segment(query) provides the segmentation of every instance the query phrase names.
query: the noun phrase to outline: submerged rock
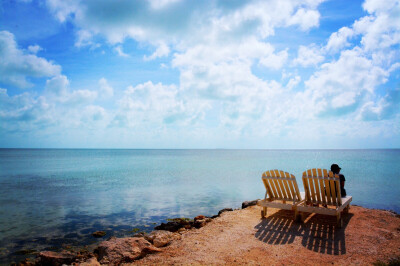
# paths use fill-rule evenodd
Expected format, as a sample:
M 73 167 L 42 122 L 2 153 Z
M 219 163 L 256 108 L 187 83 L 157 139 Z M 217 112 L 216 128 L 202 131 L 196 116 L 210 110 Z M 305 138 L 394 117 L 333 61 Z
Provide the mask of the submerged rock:
M 94 237 L 98 238 L 102 237 L 106 235 L 106 232 L 104 231 L 97 231 L 93 233 L 92 232 L 92 236 L 94 236 Z
M 169 244 L 174 240 L 178 240 L 181 239 L 181 235 L 178 233 L 174 233 L 169 231 L 161 230 L 156 230 L 145 236 L 145 239 L 152 243 L 156 247 L 163 247 Z
M 76 258 L 73 254 L 65 252 L 61 253 L 59 253 L 51 251 L 44 251 L 39 253 L 40 262 L 37 264 L 42 265 L 54 265 L 56 266 L 66 264 L 70 264 L 76 260 Z
M 160 252 L 161 250 L 153 245 L 148 241 L 143 238 L 133 237 L 126 238 L 111 238 L 110 240 L 101 242 L 95 251 L 98 255 L 98 261 L 102 264 L 117 265 L 123 263 L 127 263 L 143 257 L 151 253 Z
M 257 204 L 258 200 L 254 200 L 252 201 L 246 201 L 242 203 L 242 209 L 244 209 L 250 206 L 258 205 Z

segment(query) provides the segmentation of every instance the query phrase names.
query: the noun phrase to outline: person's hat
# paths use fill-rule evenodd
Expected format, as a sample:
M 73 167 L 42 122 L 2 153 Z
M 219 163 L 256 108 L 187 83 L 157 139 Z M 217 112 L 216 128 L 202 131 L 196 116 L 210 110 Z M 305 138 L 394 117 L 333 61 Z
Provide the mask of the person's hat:
M 331 171 L 333 172 L 337 172 L 342 169 L 336 164 L 332 164 L 331 167 Z

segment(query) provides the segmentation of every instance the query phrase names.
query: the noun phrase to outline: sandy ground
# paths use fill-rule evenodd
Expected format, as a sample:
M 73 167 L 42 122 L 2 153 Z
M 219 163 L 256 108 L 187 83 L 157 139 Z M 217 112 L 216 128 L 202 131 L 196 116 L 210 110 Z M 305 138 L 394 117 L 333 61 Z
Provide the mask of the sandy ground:
M 311 215 L 302 223 L 293 222 L 293 212 L 269 208 L 267 217 L 262 220 L 260 215 L 261 207 L 254 206 L 246 209 L 226 212 L 202 228 L 188 231 L 182 235 L 182 240 L 174 241 L 160 253 L 150 255 L 133 263 L 141 265 L 184 265 L 237 264 L 266 265 L 350 265 L 357 264 L 366 265 L 371 264 L 379 260 L 385 262 L 400 256 L 400 218 L 388 211 L 366 209 L 361 207 L 351 206 L 350 212 L 344 216 L 344 225 L 342 229 L 336 228 L 335 223 L 335 217 L 319 215 Z

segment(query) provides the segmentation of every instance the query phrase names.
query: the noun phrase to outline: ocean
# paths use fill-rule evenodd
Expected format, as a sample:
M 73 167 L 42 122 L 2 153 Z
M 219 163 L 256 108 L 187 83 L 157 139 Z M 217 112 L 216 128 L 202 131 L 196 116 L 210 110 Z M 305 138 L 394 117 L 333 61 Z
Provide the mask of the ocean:
M 243 201 L 263 198 L 265 193 L 261 178 L 262 172 L 272 169 L 284 170 L 296 176 L 300 191 L 304 191 L 301 176 L 303 171 L 312 168 L 329 168 L 332 163 L 337 163 L 342 169 L 341 173 L 345 175 L 347 194 L 353 196 L 352 204 L 371 208 L 386 209 L 400 212 L 400 149 L 366 150 L 131 150 L 109 149 L 0 149 L 0 263 L 15 261 L 22 257 L 33 256 L 38 250 L 47 249 L 56 250 L 66 245 L 87 245 L 99 241 L 90 236 L 94 231 L 101 230 L 106 231 L 107 235 L 126 236 L 138 231 L 150 231 L 158 224 L 169 218 L 180 217 L 192 218 L 200 214 L 210 216 L 217 214 L 222 208 L 240 208 Z

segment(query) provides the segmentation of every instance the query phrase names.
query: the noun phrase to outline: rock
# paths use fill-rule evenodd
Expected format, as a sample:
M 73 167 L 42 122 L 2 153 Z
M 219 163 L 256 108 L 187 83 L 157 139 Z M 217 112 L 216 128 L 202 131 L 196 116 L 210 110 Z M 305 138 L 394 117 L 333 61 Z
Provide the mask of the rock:
M 220 216 L 223 212 L 232 211 L 234 210 L 231 208 L 225 208 L 223 209 L 218 212 L 218 216 Z
M 163 247 L 169 244 L 174 240 L 176 240 L 181 239 L 181 238 L 180 234 L 171 232 L 170 231 L 160 230 L 156 230 L 145 236 L 145 239 L 152 243 L 156 247 Z
M 194 220 L 194 221 L 198 220 L 202 220 L 206 218 L 204 215 L 199 215 L 195 217 Z
M 205 219 L 201 219 L 203 220 L 195 220 L 194 223 L 194 227 L 199 228 L 204 227 L 206 224 L 207 223 Z
M 133 237 L 145 237 L 146 235 L 146 233 L 144 232 L 140 232 L 135 234 L 134 233 Z
M 106 235 L 106 232 L 104 231 L 97 231 L 93 233 L 92 232 L 92 236 L 94 236 L 94 237 L 98 238 L 102 237 Z
M 258 200 L 254 200 L 252 201 L 246 201 L 242 203 L 242 209 L 244 209 L 250 206 L 258 205 L 257 204 Z
M 186 232 L 188 230 L 185 228 L 180 228 L 178 231 L 178 233 L 182 234 Z
M 135 260 L 143 257 L 148 254 L 162 251 L 160 249 L 154 246 L 149 242 L 143 238 L 131 237 L 127 238 L 111 238 L 110 240 L 101 242 L 97 248 L 96 251 L 98 255 L 98 259 L 101 264 L 117 265 L 118 264 L 131 262 Z
M 70 264 L 75 261 L 76 258 L 73 254 L 65 252 L 63 253 L 59 253 L 51 251 L 44 251 L 39 253 L 40 261 L 39 265 L 54 265 L 56 266 L 66 264 Z
M 155 227 L 154 229 L 157 230 L 164 230 L 172 232 L 176 232 L 177 231 L 181 228 L 185 226 L 184 225 L 179 223 L 180 222 L 169 222 L 167 223 L 163 223 L 160 225 Z
M 82 266 L 100 266 L 100 264 L 97 260 L 97 259 L 93 257 L 94 258 L 91 258 L 87 260 L 86 261 L 79 264 L 77 265 Z

